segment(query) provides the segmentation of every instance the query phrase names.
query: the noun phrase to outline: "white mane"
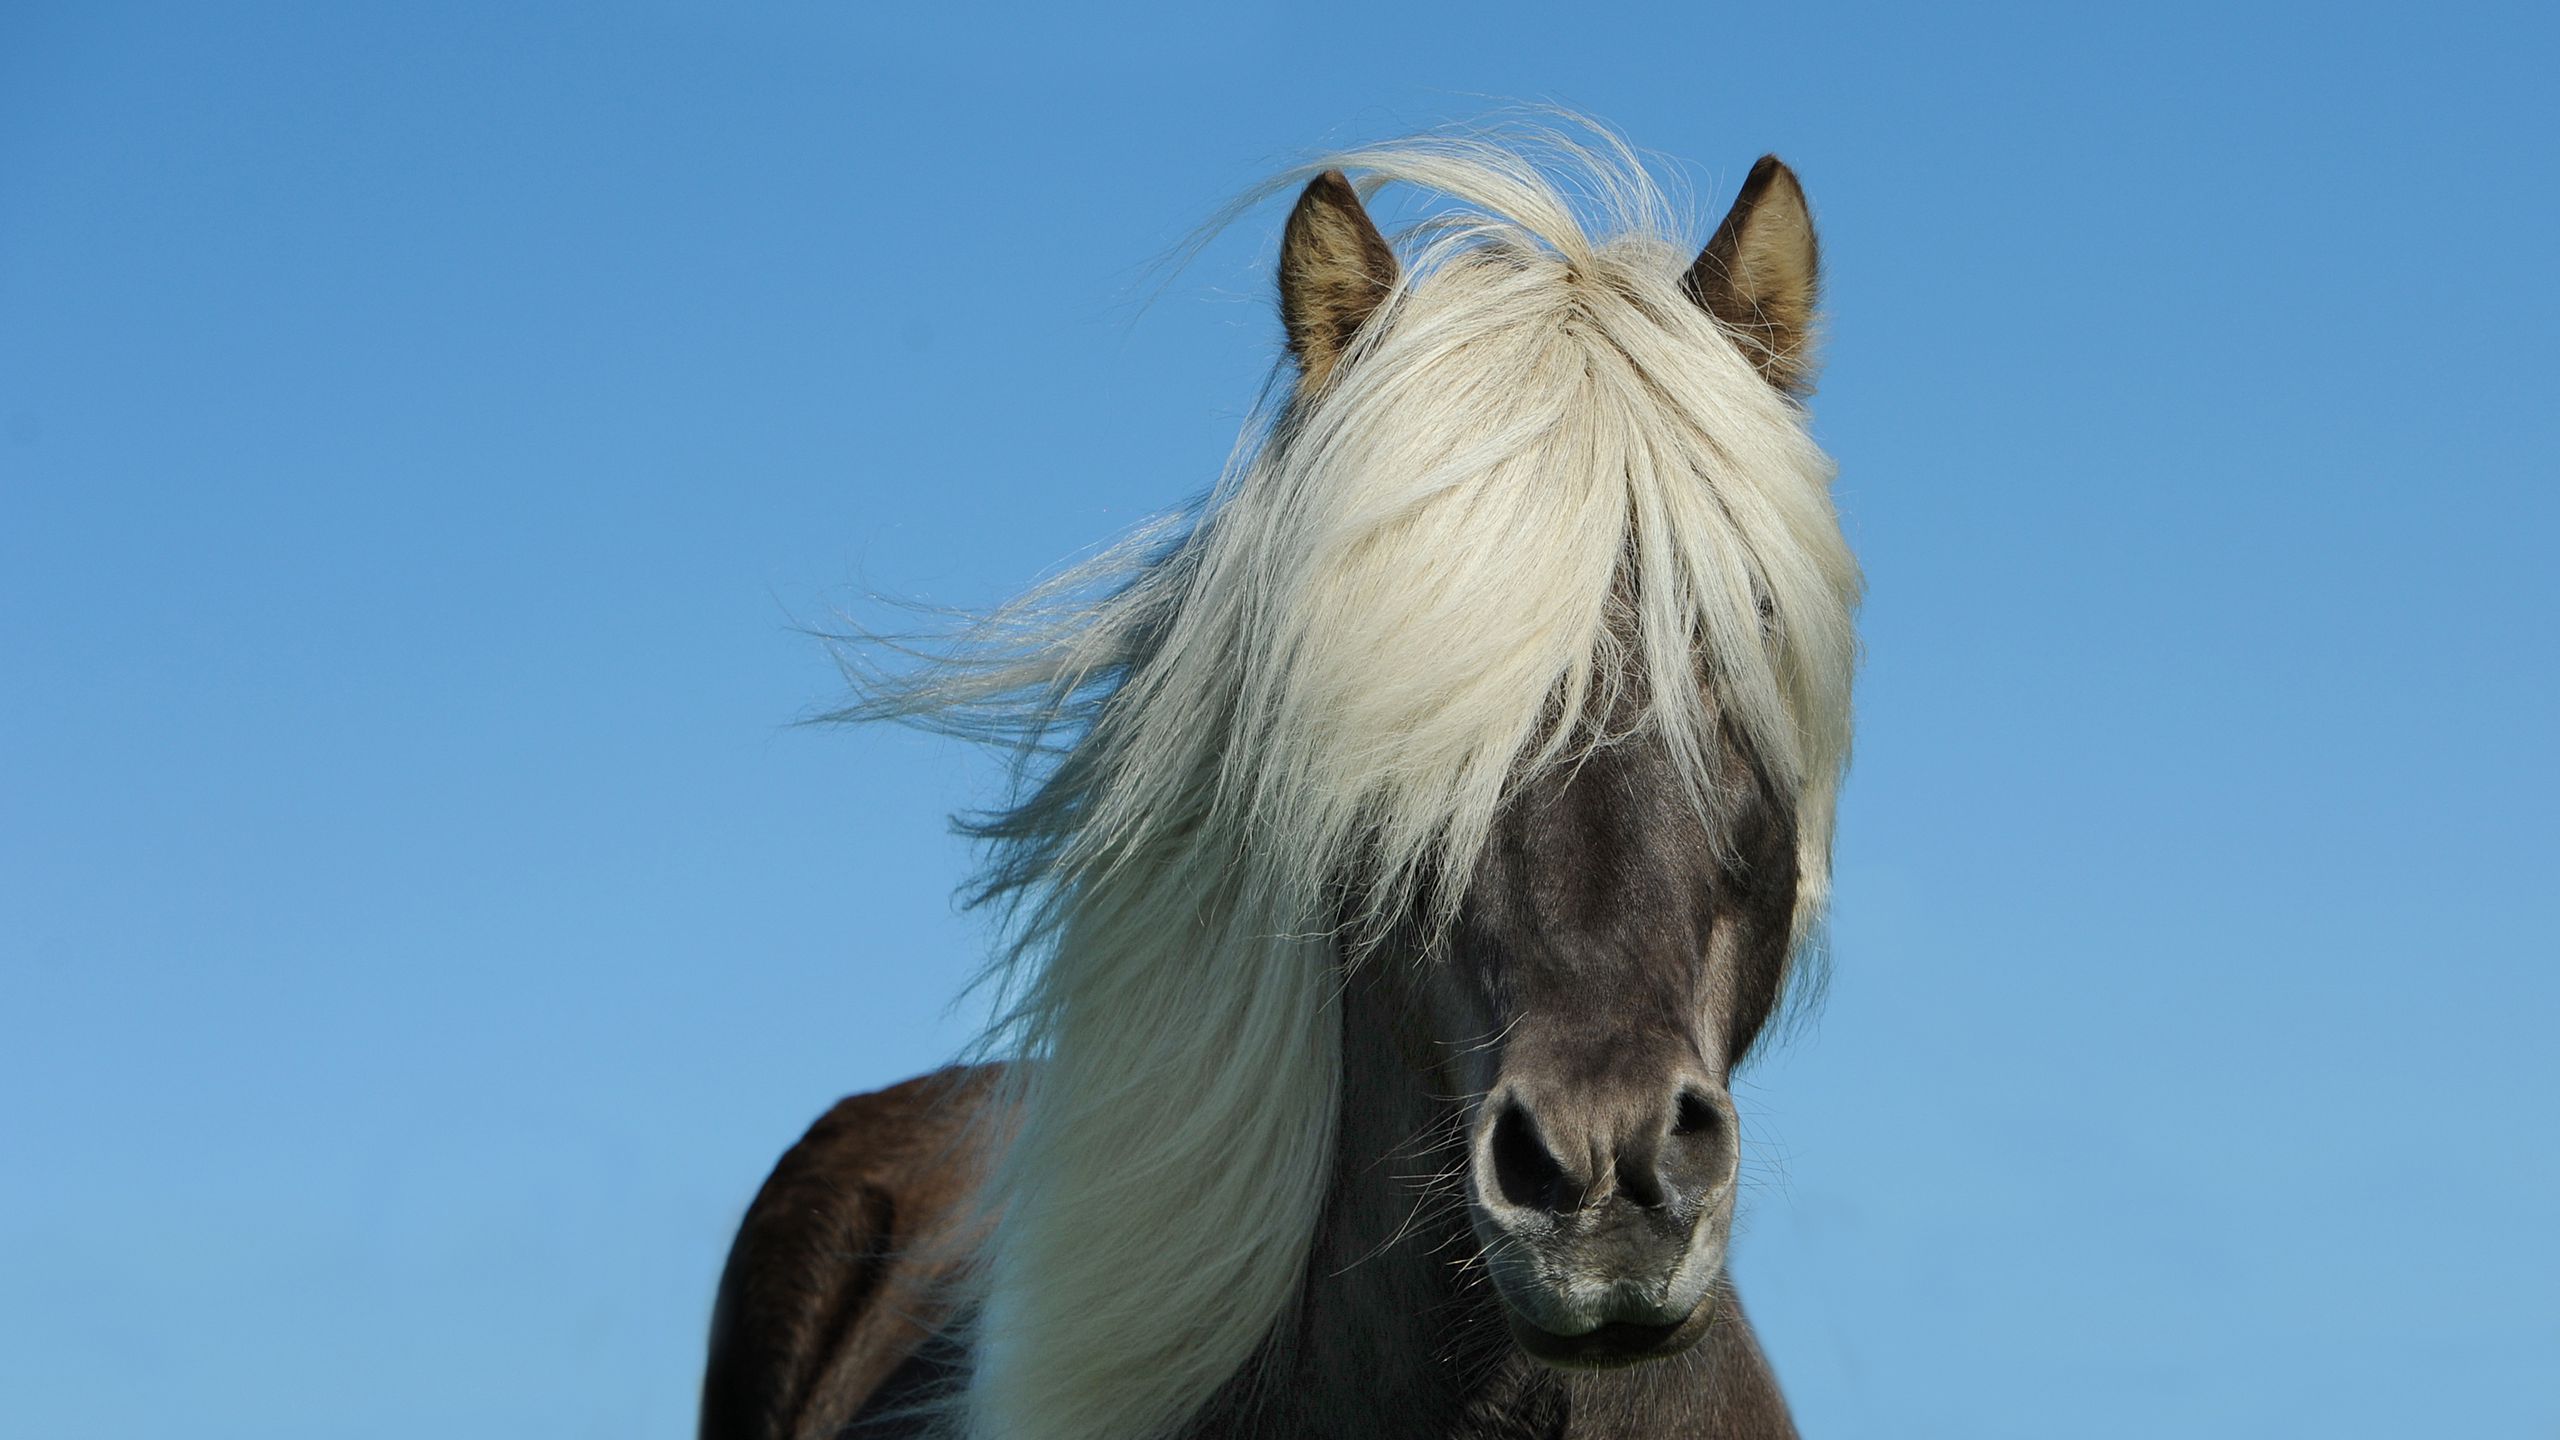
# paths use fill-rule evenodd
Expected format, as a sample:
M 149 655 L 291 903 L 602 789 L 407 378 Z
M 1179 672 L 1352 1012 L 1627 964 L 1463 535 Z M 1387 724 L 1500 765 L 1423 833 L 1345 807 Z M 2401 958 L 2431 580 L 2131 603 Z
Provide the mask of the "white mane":
M 1365 893 L 1392 907 L 1425 875 L 1467 873 L 1507 788 L 1525 768 L 1564 763 L 1623 675 L 1643 677 L 1644 717 L 1681 754 L 1705 754 L 1719 716 L 1737 725 L 1798 810 L 1802 873 L 1797 946 L 1816 931 L 1827 888 L 1834 797 L 1847 752 L 1858 576 L 1827 495 L 1831 468 L 1793 407 L 1679 283 L 1696 249 L 1670 232 L 1659 191 L 1622 147 L 1541 146 L 1539 159 L 1483 140 L 1430 140 L 1335 156 L 1272 182 L 1275 190 L 1330 166 L 1431 191 L 1449 210 L 1406 238 L 1404 278 L 1327 387 L 1291 401 L 1206 501 L 997 613 L 915 671 L 859 668 L 853 718 L 900 718 L 1022 747 L 1024 795 L 978 827 L 992 849 L 980 896 L 1011 905 L 1016 940 L 988 971 L 1006 1002 L 988 1044 L 1039 1059 L 1016 1069 L 1024 1109 L 990 1192 L 976 1367 L 958 1419 L 973 1440 L 1139 1440 L 1172 1432 L 1248 1361 L 1292 1302 L 1329 1179 L 1338 1077 L 1338 883 L 1355 858 Z

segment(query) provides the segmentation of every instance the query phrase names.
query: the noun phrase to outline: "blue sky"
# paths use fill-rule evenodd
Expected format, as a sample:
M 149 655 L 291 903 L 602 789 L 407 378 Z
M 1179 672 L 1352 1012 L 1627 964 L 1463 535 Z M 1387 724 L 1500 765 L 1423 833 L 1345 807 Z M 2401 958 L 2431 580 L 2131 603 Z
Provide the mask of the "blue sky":
M 1254 214 L 1167 283 L 1158 262 L 1234 192 L 1314 150 L 1547 100 L 1605 117 L 1694 186 L 1701 231 L 1764 149 L 1797 164 L 1824 225 L 1835 319 L 1818 421 L 1872 585 L 1828 1008 L 1742 1088 L 1754 1178 L 1739 1273 L 1807 1432 L 1822 1436 L 2553 1435 L 2560 1336 L 2560 966 L 2553 941 L 2555 501 L 2555 22 L 2530 6 L 1515 6 L 948 7 L 17 5 L 0 24 L 0 1270 L 0 1393 L 31 1436 L 688 1435 L 706 1305 L 729 1230 L 769 1161 L 830 1098 L 935 1064 L 966 1032 L 946 1003 L 987 937 L 947 899 L 968 860 L 939 817 L 993 793 L 991 765 L 943 741 L 792 727 L 835 693 L 813 626 L 874 590 L 981 605 L 1212 479 L 1277 350 L 1266 272 L 1278 213 Z

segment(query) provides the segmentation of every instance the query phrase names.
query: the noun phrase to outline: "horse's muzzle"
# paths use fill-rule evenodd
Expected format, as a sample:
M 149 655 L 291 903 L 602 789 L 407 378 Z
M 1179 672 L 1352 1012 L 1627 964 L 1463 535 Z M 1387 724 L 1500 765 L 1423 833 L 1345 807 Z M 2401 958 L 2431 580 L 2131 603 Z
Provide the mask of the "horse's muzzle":
M 1561 1090 L 1511 1078 L 1497 1085 L 1481 1106 L 1472 1177 L 1471 1221 L 1516 1340 L 1531 1356 L 1572 1367 L 1623 1365 L 1678 1352 L 1705 1332 L 1723 1265 L 1735 1194 L 1738 1153 L 1731 1102 L 1722 1086 L 1687 1074 L 1649 1096 L 1628 1095 L 1617 1104 L 1587 1089 Z

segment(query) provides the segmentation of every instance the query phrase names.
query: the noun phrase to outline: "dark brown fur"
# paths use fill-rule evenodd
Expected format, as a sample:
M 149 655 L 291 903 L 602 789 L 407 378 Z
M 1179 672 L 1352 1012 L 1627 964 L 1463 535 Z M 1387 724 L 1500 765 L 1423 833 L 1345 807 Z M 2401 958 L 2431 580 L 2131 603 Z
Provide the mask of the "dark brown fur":
M 750 1207 L 734 1242 L 717 1294 L 699 1430 L 705 1440 L 810 1440 L 837 1435 L 875 1390 L 949 1320 L 942 1301 L 953 1277 L 953 1227 L 977 1178 L 971 1121 L 995 1087 L 993 1067 L 951 1069 L 837 1103 L 783 1156 Z
M 1681 1038 L 1718 1090 L 1777 1002 L 1793 893 L 1792 830 L 1737 737 L 1722 738 L 1734 812 L 1715 834 L 1677 794 L 1660 744 L 1635 738 L 1597 750 L 1576 768 L 1527 781 L 1497 827 L 1447 956 L 1426 964 L 1383 951 L 1348 969 L 1342 999 L 1343 1086 L 1331 1192 L 1292 1317 L 1186 1431 L 1195 1440 L 1792 1440 L 1790 1412 L 1729 1280 L 1720 1281 L 1695 1343 L 1614 1370 L 1553 1369 L 1522 1350 L 1503 1303 L 1485 1279 L 1466 1205 L 1449 1178 L 1466 1171 L 1488 1064 L 1516 1068 L 1503 1047 L 1452 1042 L 1566 1010 L 1603 1053 L 1629 1053 L 1633 1034 L 1665 1024 L 1664 1009 L 1721 1022 Z M 787 1156 L 750 1211 L 724 1284 L 702 1432 L 706 1440 L 918 1440 L 930 1428 L 920 1408 L 956 1383 L 966 1364 L 967 1322 L 934 1304 L 946 1265 L 911 1263 L 898 1247 L 947 1225 L 975 1163 L 955 1146 L 994 1094 L 987 1071 L 955 1071 L 842 1103 Z
M 1420 1170 L 1450 1160 L 1415 1146 L 1408 1124 L 1431 1088 L 1423 1084 L 1394 1099 L 1372 1091 L 1347 1094 L 1339 1164 L 1359 1187 L 1390 1187 L 1389 1205 L 1335 1206 L 1310 1267 L 1311 1295 L 1291 1333 L 1276 1342 L 1255 1383 L 1233 1386 L 1195 1429 L 1197 1436 L 1303 1436 L 1310 1440 L 1687 1440 L 1787 1440 L 1795 1434 L 1780 1391 L 1729 1283 L 1704 1339 L 1676 1358 L 1629 1369 L 1565 1374 L 1514 1349 L 1488 1294 L 1453 1295 L 1451 1249 L 1470 1244 L 1462 1217 L 1426 1215 L 1392 1248 L 1375 1224 L 1397 1225 L 1413 1203 Z M 719 1293 L 700 1430 L 703 1440 L 908 1440 L 927 1430 L 921 1411 L 964 1364 L 965 1318 L 948 1337 L 931 1328 L 947 1320 L 932 1298 L 951 1275 L 938 1263 L 906 1269 L 900 1244 L 949 1218 L 975 1169 L 952 1163 L 952 1146 L 994 1092 L 985 1071 L 949 1070 L 838 1103 L 779 1164 L 743 1223 Z

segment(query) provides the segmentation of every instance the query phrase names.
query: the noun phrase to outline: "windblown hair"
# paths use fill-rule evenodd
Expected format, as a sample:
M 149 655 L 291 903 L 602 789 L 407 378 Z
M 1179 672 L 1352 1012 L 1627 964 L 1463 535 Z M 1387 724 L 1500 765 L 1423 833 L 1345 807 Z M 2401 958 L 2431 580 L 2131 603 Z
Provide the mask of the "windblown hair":
M 1438 207 L 1403 240 L 1404 272 L 1335 375 L 1283 397 L 1206 499 L 977 623 L 915 666 L 851 656 L 859 698 L 842 718 L 894 718 L 1016 747 L 1022 783 L 1015 804 L 972 824 L 990 850 L 977 898 L 1008 907 L 1011 941 L 987 972 L 1002 1002 L 987 1044 L 1024 1056 L 1020 1118 L 987 1195 L 975 1368 L 955 1419 L 977 1440 L 1129 1440 L 1173 1433 L 1250 1361 L 1292 1304 L 1328 1185 L 1338 1086 L 1339 975 L 1380 923 L 1451 905 L 1516 781 L 1625 732 L 1628 707 L 1691 766 L 1698 804 L 1713 805 L 1716 726 L 1733 726 L 1796 813 L 1802 854 L 1796 947 L 1816 933 L 1826 893 L 1835 794 L 1848 747 L 1858 575 L 1827 494 L 1831 469 L 1800 413 L 1680 283 L 1695 249 L 1676 237 L 1661 192 L 1620 144 L 1593 147 L 1440 138 L 1339 155 L 1273 181 L 1264 194 L 1328 167 L 1422 188 Z

